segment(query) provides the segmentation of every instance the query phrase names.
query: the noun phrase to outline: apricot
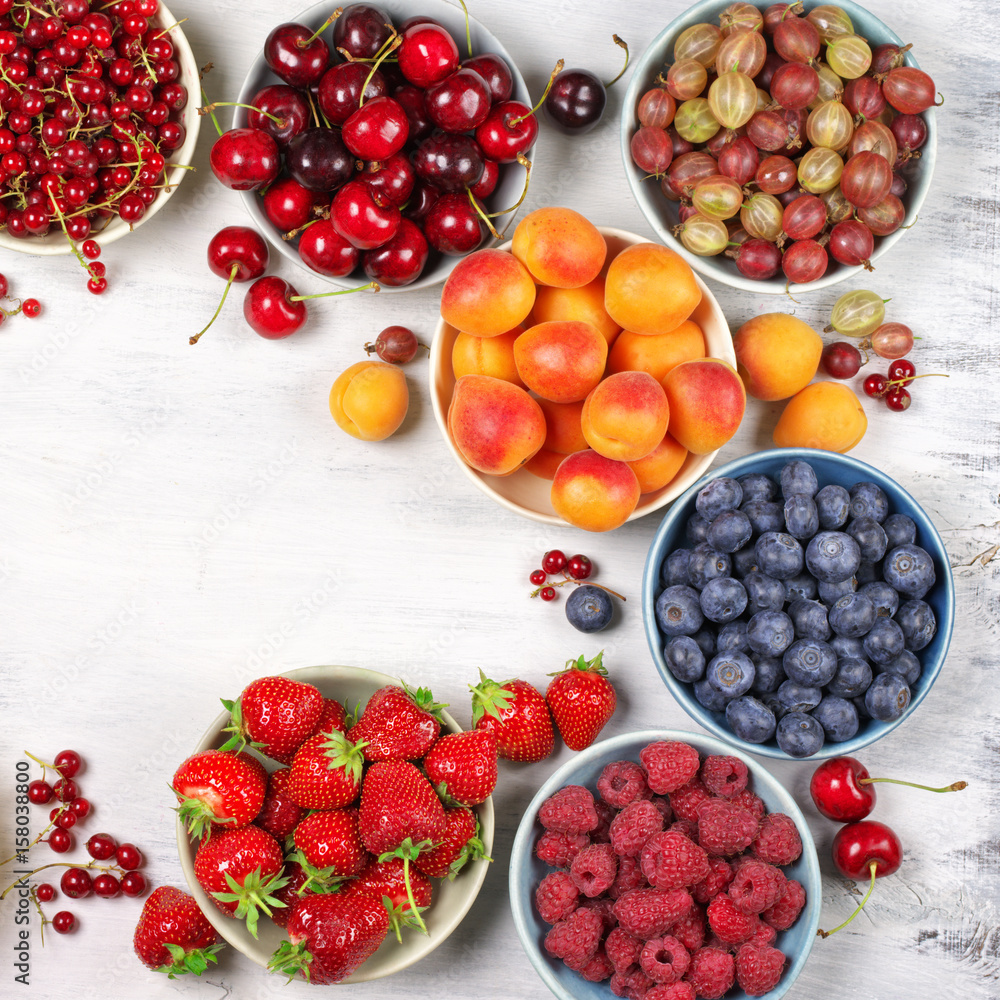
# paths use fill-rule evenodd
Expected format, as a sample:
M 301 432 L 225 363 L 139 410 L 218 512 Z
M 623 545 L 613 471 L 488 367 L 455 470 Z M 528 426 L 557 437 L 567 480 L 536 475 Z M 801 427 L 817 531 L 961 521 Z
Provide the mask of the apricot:
M 749 395 L 757 399 L 771 401 L 788 398 L 804 388 L 816 374 L 824 344 L 820 335 L 800 319 L 788 314 L 776 312 L 762 314 L 747 321 L 739 328 L 733 338 L 738 370 Z
M 544 448 L 563 455 L 586 449 L 588 445 L 581 426 L 581 415 L 584 404 L 583 400 L 567 403 L 558 403 L 540 397 L 538 401 L 546 418 L 547 431 Z
M 635 474 L 639 483 L 641 494 L 650 493 L 665 487 L 676 477 L 689 453 L 668 433 L 650 453 L 642 458 L 627 463 Z
M 652 243 L 640 243 L 625 248 L 612 261 L 607 272 L 605 284 L 605 308 L 614 321 L 624 329 L 642 335 L 669 333 L 688 319 L 701 300 L 702 294 L 691 268 L 681 256 L 664 246 Z
M 368 441 L 380 441 L 392 435 L 400 426 L 407 412 L 409 399 L 405 376 L 398 366 L 375 360 L 364 360 L 351 365 L 334 382 L 330 392 L 329 405 L 331 413 L 338 426 L 354 437 Z
M 524 465 L 542 446 L 546 431 L 545 419 L 540 406 L 525 390 L 506 381 L 488 376 L 469 374 L 461 377 L 455 384 L 447 416 L 448 429 L 454 444 L 468 465 L 483 473 L 496 476 L 508 475 Z
M 803 447 L 820 449 L 843 453 L 848 451 L 860 442 L 867 429 L 867 419 L 860 401 L 851 389 L 840 383 L 822 381 L 808 385 L 793 396 L 786 405 L 773 431 L 774 443 L 780 447 Z
M 551 481 L 554 477 L 558 467 L 567 455 L 543 447 L 525 463 L 524 469 L 537 477 Z
M 524 330 L 519 326 L 495 337 L 477 337 L 466 333 L 460 332 L 455 339 L 452 352 L 452 368 L 456 379 L 468 374 L 486 375 L 502 379 L 524 388 L 524 384 L 518 375 L 514 358 L 513 345 L 515 340 Z
M 568 208 L 546 207 L 531 212 L 518 223 L 513 235 L 511 251 L 539 283 L 562 288 L 576 288 L 586 285 L 598 276 L 603 268 L 607 252 L 606 241 L 597 228 L 581 214 Z
M 498 336 L 518 326 L 531 312 L 535 296 L 535 284 L 526 268 L 509 252 L 486 248 L 472 253 L 458 262 L 446 280 L 442 289 L 440 311 L 444 320 L 458 330 L 480 337 Z
M 591 450 L 586 450 L 567 456 L 556 470 L 551 489 L 551 502 L 557 514 L 574 526 L 590 531 L 605 531 L 614 529 L 624 523 L 635 509 L 640 495 L 639 482 L 634 472 L 626 463 L 604 457 Z
M 732 438 L 740 424 L 746 407 L 746 393 L 743 383 L 735 369 L 723 359 L 706 358 L 682 363 L 671 370 L 662 382 L 670 408 L 669 432 L 681 446 L 697 456 L 715 451 Z
M 627 462 L 637 460 L 650 453 L 662 440 L 668 426 L 669 410 L 666 394 L 660 383 L 646 372 L 629 371 L 610 375 L 598 384 L 586 398 L 581 415 L 581 427 L 587 442 L 592 449 L 605 457 Z
M 548 400 L 566 403 L 584 399 L 602 378 L 606 363 L 608 348 L 605 338 L 590 324 L 576 321 L 537 323 L 519 336 L 514 343 L 514 356 L 518 374 L 527 387 Z
M 603 277 L 599 277 L 585 285 L 570 289 L 542 286 L 537 287 L 535 302 L 532 314 L 535 322 L 570 320 L 586 322 L 593 326 L 605 337 L 609 346 L 613 345 L 621 330 L 620 326 L 611 319 L 604 306 L 605 284 Z
M 700 326 L 691 320 L 686 320 L 674 330 L 666 334 L 640 335 L 625 329 L 617 338 L 611 348 L 608 359 L 608 370 L 613 373 L 625 371 L 646 371 L 660 382 L 671 369 L 682 362 L 707 357 L 707 350 L 704 335 Z

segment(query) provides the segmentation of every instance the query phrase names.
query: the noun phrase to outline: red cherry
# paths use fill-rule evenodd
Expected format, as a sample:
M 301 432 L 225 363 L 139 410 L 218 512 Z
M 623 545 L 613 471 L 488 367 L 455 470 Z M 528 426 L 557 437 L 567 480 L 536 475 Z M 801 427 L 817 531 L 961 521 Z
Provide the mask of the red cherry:
M 360 259 L 360 251 L 353 246 L 336 231 L 329 220 L 323 219 L 315 222 L 308 226 L 299 237 L 298 250 L 300 258 L 311 268 L 321 274 L 338 277 L 345 276 L 355 269 Z
M 210 166 L 217 179 L 225 186 L 236 191 L 253 190 L 269 184 L 277 177 L 281 164 L 280 152 L 274 138 L 266 132 L 248 128 L 235 128 L 223 133 L 214 143 L 210 152 Z
M 330 219 L 334 229 L 345 239 L 358 249 L 365 250 L 380 246 L 395 235 L 400 226 L 401 216 L 398 208 L 361 180 L 352 180 L 343 185 L 336 193 L 331 204 Z
M 306 188 L 289 176 L 277 180 L 269 186 L 262 199 L 264 213 L 272 224 L 282 233 L 297 229 L 305 225 L 312 217 L 312 210 L 319 196 Z
M 447 132 L 459 133 L 473 130 L 483 122 L 489 113 L 492 101 L 489 85 L 474 69 L 462 67 L 425 91 L 425 102 L 427 114 L 436 126 Z
M 408 81 L 425 89 L 441 81 L 459 66 L 459 50 L 454 40 L 445 28 L 433 22 L 423 22 L 409 26 L 402 34 L 402 41 L 397 51 L 399 69 Z
M 244 300 L 243 310 L 246 321 L 257 334 L 266 339 L 282 339 L 296 332 L 303 325 L 307 314 L 305 304 L 300 301 L 293 301 L 290 297 L 298 294 L 290 284 L 277 276 L 263 276 L 252 283 L 247 290 Z
M 898 837 L 888 826 L 877 821 L 863 820 L 842 826 L 835 836 L 832 848 L 833 863 L 845 877 L 857 880 L 871 877 L 870 866 L 875 865 L 874 878 L 883 877 L 897 871 L 902 862 L 902 847 Z
M 495 160 L 486 159 L 483 172 L 479 180 L 469 188 L 470 193 L 478 200 L 486 199 L 495 191 L 499 178 L 499 165 Z
M 358 110 L 363 86 L 365 102 L 389 93 L 384 75 L 377 69 L 372 74 L 370 64 L 354 62 L 337 63 L 327 71 L 320 80 L 317 92 L 317 100 L 324 117 L 334 125 L 343 125 L 352 114 Z
M 448 255 L 464 256 L 481 245 L 486 234 L 481 219 L 466 194 L 444 194 L 434 201 L 423 221 L 424 232 L 428 242 L 435 250 Z
M 428 116 L 424 97 L 425 93 L 422 89 L 411 84 L 402 84 L 393 91 L 393 97 L 403 108 L 409 120 L 411 141 L 418 142 L 433 132 L 434 125 Z
M 359 175 L 372 189 L 394 204 L 402 208 L 409 200 L 416 182 L 416 176 L 410 160 L 402 151 L 387 158 L 365 164 Z
M 810 781 L 810 793 L 816 807 L 822 815 L 837 822 L 848 823 L 864 819 L 874 808 L 876 801 L 876 792 L 874 786 L 864 780 L 871 777 L 866 767 L 853 757 L 841 756 L 823 761 L 815 770 Z
M 429 254 L 428 242 L 420 228 L 409 219 L 401 218 L 395 235 L 377 247 L 362 252 L 361 260 L 365 273 L 380 284 L 397 287 L 410 284 L 420 276 L 426 264 Z
M 207 256 L 209 269 L 217 276 L 237 282 L 245 282 L 261 276 L 266 271 L 269 260 L 269 252 L 266 242 L 255 229 L 244 226 L 229 226 L 222 229 L 212 237 L 208 245 Z M 232 273 L 235 266 L 236 274 Z
M 386 96 L 368 100 L 343 123 L 341 135 L 344 143 L 352 154 L 366 161 L 377 161 L 386 159 L 402 149 L 409 135 L 409 121 L 403 107 L 392 98 Z
M 412 155 L 414 167 L 419 178 L 443 192 L 460 193 L 480 180 L 485 168 L 485 154 L 478 142 L 470 136 L 436 132 L 420 143 Z
M 254 95 L 249 103 L 253 107 L 248 112 L 247 120 L 249 127 L 269 132 L 282 150 L 286 147 L 292 138 L 305 130 L 310 125 L 310 115 L 309 106 L 301 91 L 284 84 L 274 84 L 263 88 Z M 275 122 L 274 118 L 280 119 L 280 123 Z
M 278 25 L 269 34 L 264 45 L 264 58 L 269 68 L 286 83 L 293 87 L 304 89 L 319 81 L 329 63 L 330 51 L 324 39 L 304 25 L 289 22 Z
M 474 70 L 485 80 L 489 88 L 492 100 L 495 103 L 508 100 L 513 92 L 513 79 L 510 69 L 504 59 L 495 53 L 482 53 L 463 61 L 462 67 Z
M 514 162 L 518 154 L 526 152 L 534 143 L 538 133 L 537 117 L 529 108 L 519 101 L 505 101 L 492 107 L 488 115 L 475 131 L 475 137 L 487 158 L 502 163 Z

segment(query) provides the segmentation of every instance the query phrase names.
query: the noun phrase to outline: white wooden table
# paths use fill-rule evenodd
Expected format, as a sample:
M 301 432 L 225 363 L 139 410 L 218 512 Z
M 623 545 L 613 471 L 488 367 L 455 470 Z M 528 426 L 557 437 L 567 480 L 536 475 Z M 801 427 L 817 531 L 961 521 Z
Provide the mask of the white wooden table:
M 428 684 L 465 724 L 478 667 L 499 679 L 519 675 L 540 684 L 569 657 L 603 649 L 621 698 L 607 735 L 648 727 L 693 725 L 659 682 L 646 647 L 639 606 L 640 572 L 657 519 L 648 517 L 603 537 L 541 526 L 506 513 L 473 489 L 449 455 L 431 414 L 423 360 L 406 368 L 413 401 L 402 431 L 385 443 L 365 445 L 339 432 L 326 411 L 329 385 L 383 326 L 402 322 L 429 338 L 437 315 L 437 290 L 315 302 L 307 328 L 283 343 L 260 340 L 242 322 L 238 289 L 215 328 L 193 349 L 186 340 L 213 312 L 223 284 L 204 265 L 207 241 L 221 226 L 247 221 L 237 196 L 216 184 L 208 168 L 208 124 L 191 175 L 159 218 L 106 250 L 110 292 L 92 299 L 72 261 L 6 254 L 0 265 L 15 295 L 41 298 L 42 317 L 11 320 L 0 329 L 0 590 L 5 620 L 0 635 L 0 842 L 12 840 L 14 764 L 25 749 L 44 757 L 71 746 L 88 758 L 82 785 L 96 806 L 87 831 L 103 829 L 141 845 L 151 882 L 181 884 L 167 780 L 227 698 L 256 676 L 317 663 L 360 664 Z M 997 481 L 998 135 L 992 7 L 982 0 L 947 5 L 873 0 L 872 9 L 906 36 L 943 94 L 937 176 L 919 223 L 867 281 L 922 338 L 912 356 L 921 370 L 951 375 L 914 384 L 912 409 L 899 416 L 868 400 L 869 432 L 852 454 L 895 477 L 920 500 L 945 537 L 955 569 L 958 620 L 946 668 L 916 717 L 862 755 L 872 772 L 942 783 L 965 777 L 970 790 L 944 799 L 891 787 L 882 792 L 877 816 L 898 830 L 906 850 L 902 871 L 880 883 L 864 917 L 829 941 L 819 941 L 790 998 L 928 997 L 982 1000 L 999 996 L 998 753 L 996 548 L 1000 542 Z M 539 765 L 502 767 L 494 866 L 462 929 L 420 965 L 351 992 L 381 998 L 549 996 L 519 946 L 507 904 L 506 871 L 514 830 L 534 790 L 569 751 Z M 83 925 L 74 938 L 31 939 L 30 997 L 306 996 L 309 988 L 268 976 L 230 949 L 203 979 L 169 980 L 143 971 L 130 950 L 139 901 L 87 899 L 70 904 Z M 508 45 L 536 94 L 559 56 L 610 77 L 617 69 L 616 31 L 638 55 L 682 4 L 509 1 L 472 9 Z M 618 150 L 619 86 L 599 129 L 575 141 L 542 129 L 529 205 L 567 204 L 601 223 L 652 236 L 625 186 Z M 214 61 L 213 96 L 233 96 L 279 10 L 267 0 L 171 1 L 201 62 Z M 630 598 L 613 631 L 586 638 L 567 625 L 561 606 L 528 601 L 528 574 L 551 546 L 590 554 L 601 580 Z M 839 922 L 855 900 L 827 860 L 833 829 L 807 802 L 808 763 L 773 767 L 809 814 L 825 868 L 824 924 Z M 733 328 L 760 310 L 788 307 L 819 328 L 840 290 L 804 296 L 799 304 L 714 287 Z M 720 461 L 768 446 L 778 405 L 754 403 Z M 13 907 L 0 908 L 0 994 L 15 997 Z M 274 269 L 309 291 L 323 288 L 280 261 Z M 39 846 L 32 864 L 54 859 Z

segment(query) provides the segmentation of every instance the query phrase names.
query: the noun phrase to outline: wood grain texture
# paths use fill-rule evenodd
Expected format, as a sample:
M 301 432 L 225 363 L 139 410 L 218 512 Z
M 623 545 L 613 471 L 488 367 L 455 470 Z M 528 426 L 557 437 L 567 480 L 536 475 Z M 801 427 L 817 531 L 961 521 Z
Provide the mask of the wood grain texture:
M 213 312 L 223 284 L 205 269 L 204 248 L 219 227 L 246 221 L 238 197 L 216 185 L 208 168 L 208 125 L 191 174 L 161 216 L 106 251 L 111 291 L 96 300 L 70 261 L 6 254 L 1 267 L 17 296 L 38 295 L 45 307 L 38 320 L 13 319 L 0 328 L 0 591 L 5 615 L 0 637 L 0 844 L 12 839 L 14 762 L 24 748 L 44 756 L 73 745 L 89 760 L 82 784 L 96 806 L 85 828 L 134 840 L 146 854 L 152 882 L 181 884 L 167 781 L 216 713 L 219 696 L 232 697 L 254 676 L 327 661 L 366 666 L 426 684 L 467 724 L 468 690 L 480 667 L 494 676 L 522 675 L 540 684 L 569 657 L 603 649 L 622 698 L 607 735 L 656 726 L 689 727 L 653 671 L 642 628 L 638 589 L 655 517 L 601 537 L 520 520 L 476 493 L 449 456 L 433 419 L 421 361 L 407 368 L 413 405 L 401 432 L 383 444 L 367 445 L 340 434 L 326 411 L 329 385 L 382 327 L 402 322 L 429 338 L 437 316 L 437 291 L 315 302 L 308 327 L 287 342 L 264 342 L 244 327 L 236 291 L 217 325 L 192 349 L 186 340 Z M 943 94 L 936 178 L 918 224 L 866 279 L 791 301 L 713 286 L 733 329 L 756 312 L 788 308 L 819 328 L 840 290 L 867 285 L 891 300 L 889 312 L 922 336 L 912 356 L 921 370 L 949 375 L 915 384 L 912 410 L 897 416 L 866 400 L 871 429 L 853 454 L 894 476 L 921 502 L 944 536 L 954 565 L 958 612 L 951 654 L 936 686 L 914 718 L 863 755 L 872 772 L 944 783 L 964 777 L 970 790 L 943 800 L 900 788 L 881 792 L 877 816 L 898 830 L 907 851 L 901 872 L 880 883 L 865 917 L 815 949 L 789 1000 L 928 997 L 992 1000 L 1000 995 L 1000 803 L 995 776 L 1000 757 L 997 642 L 1000 605 L 998 250 L 1000 131 L 992 6 L 981 0 L 942 5 L 873 0 L 872 10 L 906 37 Z M 417 995 L 492 998 L 549 996 L 519 946 L 507 905 L 506 866 L 518 821 L 534 790 L 570 754 L 564 750 L 539 766 L 502 768 L 493 870 L 460 931 L 417 967 L 353 992 L 386 1000 Z M 171 982 L 143 971 L 130 951 L 138 902 L 87 900 L 72 904 L 83 926 L 75 938 L 32 939 L 31 1000 L 83 997 L 306 997 L 311 989 L 270 977 L 230 950 L 202 980 Z M 594 0 L 510 1 L 473 11 L 506 42 L 536 94 L 558 56 L 611 77 L 619 65 L 614 30 L 639 54 L 681 6 L 638 0 L 611 8 Z M 598 222 L 653 236 L 624 184 L 618 150 L 619 84 L 600 128 L 577 141 L 542 130 L 528 207 L 565 203 Z M 215 63 L 206 85 L 213 99 L 232 97 L 279 12 L 267 0 L 172 1 L 200 62 Z M 528 602 L 527 574 L 551 546 L 591 554 L 605 583 L 629 596 L 613 629 L 594 639 L 573 632 L 556 606 Z M 858 895 L 826 862 L 834 830 L 807 803 L 808 763 L 773 766 L 807 811 L 825 867 L 824 925 L 845 917 Z M 778 404 L 755 404 L 719 462 L 769 445 Z M 12 995 L 13 910 L 0 908 L 0 993 Z M 282 262 L 273 269 L 309 292 L 323 287 Z M 41 846 L 31 853 L 35 865 L 53 857 Z

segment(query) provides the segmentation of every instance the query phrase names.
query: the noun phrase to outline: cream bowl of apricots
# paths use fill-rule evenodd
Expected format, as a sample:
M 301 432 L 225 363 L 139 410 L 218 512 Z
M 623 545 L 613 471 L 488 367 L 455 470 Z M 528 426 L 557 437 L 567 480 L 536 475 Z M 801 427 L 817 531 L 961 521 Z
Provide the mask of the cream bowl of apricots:
M 377 929 L 381 945 L 347 975 L 325 978 L 323 973 L 330 970 L 319 953 L 307 967 L 312 982 L 365 982 L 397 973 L 430 954 L 453 932 L 472 906 L 485 879 L 494 833 L 493 798 L 488 797 L 471 807 L 478 843 L 469 840 L 470 858 L 450 879 L 439 855 L 423 856 L 428 875 L 411 866 L 411 882 L 418 906 L 427 906 L 420 914 L 427 933 L 405 921 L 398 940 L 391 921 L 387 932 L 383 923 Z M 260 913 L 254 935 L 247 921 L 236 918 L 208 895 L 197 875 L 206 873 L 197 863 L 200 849 L 227 832 L 218 827 L 207 841 L 190 836 L 181 812 L 177 822 L 178 851 L 185 878 L 199 906 L 224 940 L 265 969 L 278 951 L 289 947 L 289 918 L 273 907 L 274 919 Z M 304 877 L 291 862 L 291 854 L 305 845 L 306 860 L 313 859 L 307 839 L 293 833 L 303 820 L 323 815 L 324 810 L 299 807 L 283 791 L 291 782 L 296 753 L 289 768 L 255 751 L 248 751 L 268 771 L 266 799 L 253 829 L 268 839 L 267 849 L 275 854 L 276 869 L 294 880 L 278 894 L 288 903 L 284 910 L 295 920 L 296 887 Z M 276 679 L 280 682 L 292 681 L 318 690 L 323 699 L 318 731 L 328 732 L 323 720 L 336 720 L 335 728 L 344 724 L 346 712 L 359 717 L 375 693 L 391 687 L 393 699 L 404 692 L 399 679 L 376 671 L 350 666 L 328 665 L 294 669 Z M 231 714 L 225 711 L 212 723 L 194 750 L 192 756 L 225 746 L 231 724 Z M 433 705 L 440 720 L 440 737 L 463 732 L 452 717 Z M 350 805 L 330 812 L 358 816 L 347 823 L 363 827 L 364 804 L 359 811 L 357 799 Z M 418 764 L 430 774 L 436 773 L 429 756 L 404 766 L 412 774 Z M 358 877 L 346 879 L 346 886 L 364 879 L 373 859 L 365 854 Z M 281 864 L 286 830 L 280 824 L 293 824 L 287 842 L 296 841 Z M 275 820 L 274 801 L 282 801 L 294 811 Z M 372 768 L 380 765 L 365 762 L 364 777 L 357 778 L 362 791 Z M 274 773 L 289 772 L 284 782 L 275 782 Z M 451 814 L 460 808 L 446 805 L 450 831 Z M 442 742 L 425 727 L 425 739 Z M 420 779 L 437 800 L 429 779 Z M 180 789 L 180 768 L 174 780 L 174 787 Z M 308 691 L 308 698 L 319 701 L 315 691 Z M 422 692 L 417 692 L 416 700 L 422 704 Z

